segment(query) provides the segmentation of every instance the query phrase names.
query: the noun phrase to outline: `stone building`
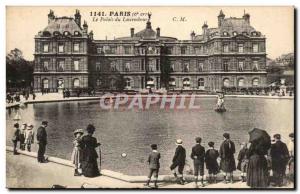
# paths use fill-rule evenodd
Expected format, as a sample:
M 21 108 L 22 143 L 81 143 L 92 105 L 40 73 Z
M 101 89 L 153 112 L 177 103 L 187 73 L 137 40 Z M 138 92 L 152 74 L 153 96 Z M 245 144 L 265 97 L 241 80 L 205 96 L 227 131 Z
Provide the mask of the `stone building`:
M 250 15 L 246 13 L 240 18 L 231 17 L 227 18 L 221 10 L 218 16 L 218 26 L 210 29 L 206 22 L 202 25 L 202 34 L 190 33 L 190 40 L 179 40 L 174 37 L 163 36 L 159 27 L 154 30 L 150 20 L 151 14 L 144 29 L 138 32 L 131 28 L 128 37 L 122 37 L 111 40 L 94 40 L 92 31 L 88 32 L 88 26 L 86 22 L 81 26 L 81 15 L 77 9 L 74 18 L 62 17 L 55 17 L 52 10 L 48 15 L 48 26 L 35 37 L 35 57 L 34 86 L 35 90 L 47 89 L 55 91 L 65 88 L 73 89 L 90 87 L 99 90 L 118 90 L 122 89 L 139 91 L 145 88 L 159 89 L 164 88 L 175 90 L 188 90 L 211 91 L 221 90 L 224 86 L 238 89 L 250 87 L 266 86 L 266 63 L 265 36 L 250 25 Z

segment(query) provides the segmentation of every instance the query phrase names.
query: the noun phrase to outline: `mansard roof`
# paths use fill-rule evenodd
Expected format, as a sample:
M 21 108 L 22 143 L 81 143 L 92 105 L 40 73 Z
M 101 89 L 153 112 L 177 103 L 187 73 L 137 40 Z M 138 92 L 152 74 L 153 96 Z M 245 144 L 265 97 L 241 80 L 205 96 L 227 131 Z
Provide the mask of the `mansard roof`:
M 55 32 L 58 32 L 62 34 L 67 31 L 68 32 L 71 34 L 74 34 L 76 31 L 82 34 L 83 32 L 80 26 L 75 22 L 74 18 L 68 17 L 56 17 L 58 18 L 54 18 L 43 31 L 46 32 L 48 32 L 52 34 Z

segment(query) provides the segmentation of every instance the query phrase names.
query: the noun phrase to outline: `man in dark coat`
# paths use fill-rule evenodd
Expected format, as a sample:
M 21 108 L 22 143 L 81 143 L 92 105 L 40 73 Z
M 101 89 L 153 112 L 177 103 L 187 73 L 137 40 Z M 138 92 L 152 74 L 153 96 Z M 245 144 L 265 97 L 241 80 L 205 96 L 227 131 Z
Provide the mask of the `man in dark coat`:
M 20 134 L 19 124 L 17 123 L 15 123 L 14 126 L 14 131 L 13 135 L 12 140 L 14 147 L 14 155 L 15 155 L 19 154 L 17 152 L 17 144 L 19 140 Z
M 224 140 L 220 147 L 220 156 L 221 160 L 220 165 L 221 170 L 224 172 L 224 183 L 227 183 L 228 173 L 230 176 L 230 182 L 233 183 L 233 171 L 236 170 L 236 166 L 234 157 L 235 149 L 235 145 L 230 139 L 230 134 L 226 133 L 223 134 Z
M 270 152 L 272 164 L 273 175 L 275 182 L 276 186 L 282 186 L 283 182 L 283 177 L 284 179 L 287 163 L 289 159 L 289 154 L 288 149 L 286 144 L 281 141 L 281 136 L 280 134 L 276 134 L 274 135 L 275 143 L 271 145 L 271 149 Z
M 181 139 L 178 139 L 176 142 L 177 147 L 175 153 L 175 154 L 172 161 L 173 162 L 170 168 L 173 172 L 174 175 L 177 179 L 177 175 L 175 169 L 178 168 L 179 184 L 184 184 L 183 173 L 186 157 L 186 151 L 184 147 L 182 146 L 183 142 Z
M 191 157 L 194 162 L 194 169 L 195 183 L 195 187 L 198 187 L 197 183 L 198 179 L 198 175 L 200 174 L 201 186 L 204 187 L 203 179 L 204 173 L 204 165 L 205 153 L 205 149 L 201 144 L 202 139 L 199 137 L 195 138 L 196 144 L 192 149 Z
M 154 184 L 155 188 L 159 187 L 157 185 L 158 174 L 160 166 L 160 161 L 159 163 L 160 158 L 160 154 L 157 150 L 157 144 L 153 144 L 151 145 L 152 151 L 149 155 L 148 160 L 150 171 L 148 177 L 148 179 L 145 185 L 145 186 L 149 186 L 152 175 L 154 176 Z
M 37 144 L 39 145 L 38 152 L 38 159 L 37 157 L 38 162 L 43 163 L 47 162 L 46 161 L 44 156 L 46 148 L 47 140 L 47 136 L 46 127 L 48 126 L 48 122 L 46 121 L 42 121 L 42 125 L 37 129 Z

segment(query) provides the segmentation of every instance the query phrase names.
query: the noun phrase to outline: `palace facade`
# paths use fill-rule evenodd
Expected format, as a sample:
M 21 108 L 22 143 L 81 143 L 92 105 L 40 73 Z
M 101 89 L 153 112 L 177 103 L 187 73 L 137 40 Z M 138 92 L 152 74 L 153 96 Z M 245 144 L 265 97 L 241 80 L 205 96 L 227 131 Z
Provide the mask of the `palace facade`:
M 250 25 L 250 15 L 246 13 L 240 18 L 231 17 L 227 18 L 221 10 L 217 18 L 218 26 L 210 29 L 206 22 L 202 27 L 202 33 L 198 35 L 193 30 L 189 40 L 179 40 L 174 37 L 162 36 L 160 28 L 153 29 L 150 19 L 150 15 L 144 30 L 136 32 L 134 28 L 130 28 L 128 37 L 122 37 L 111 40 L 94 40 L 92 31 L 88 31 L 88 26 L 85 21 L 82 25 L 80 13 L 77 9 L 74 17 L 56 17 L 51 9 L 48 18 L 48 26 L 35 36 L 35 49 L 34 90 L 47 89 L 52 93 L 66 88 L 70 89 L 81 88 L 93 88 L 97 90 L 118 90 L 122 89 L 139 91 L 146 88 L 151 88 L 155 90 L 162 88 L 181 90 L 215 91 L 227 87 L 233 87 L 237 89 L 252 87 L 266 86 L 266 37 Z

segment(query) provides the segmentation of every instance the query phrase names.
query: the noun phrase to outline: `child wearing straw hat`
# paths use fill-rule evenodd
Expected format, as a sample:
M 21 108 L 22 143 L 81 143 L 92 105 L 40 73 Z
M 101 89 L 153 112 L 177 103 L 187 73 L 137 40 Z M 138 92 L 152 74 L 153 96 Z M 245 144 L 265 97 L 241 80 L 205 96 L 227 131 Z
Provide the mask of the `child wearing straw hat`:
M 81 171 L 81 167 L 82 149 L 82 145 L 81 140 L 82 136 L 84 133 L 83 129 L 76 129 L 74 132 L 75 139 L 74 139 L 73 143 L 74 147 L 73 149 L 72 156 L 71 156 L 73 164 L 75 165 L 74 176 L 80 176 L 81 174 L 80 169 Z

